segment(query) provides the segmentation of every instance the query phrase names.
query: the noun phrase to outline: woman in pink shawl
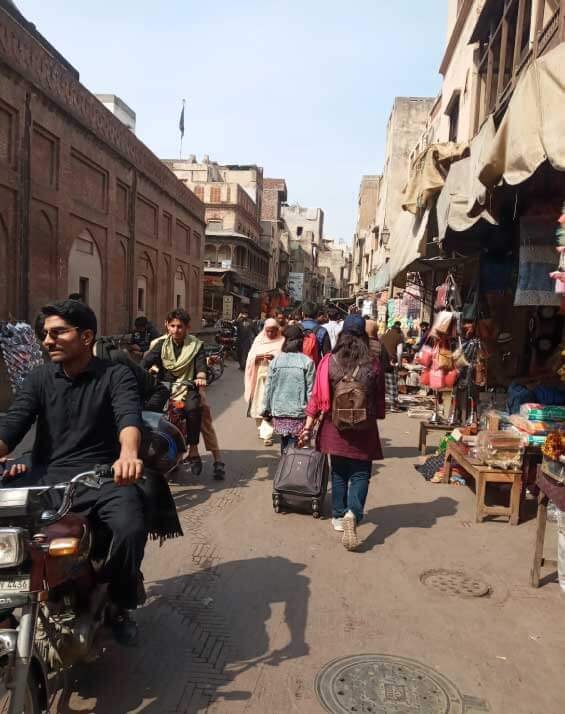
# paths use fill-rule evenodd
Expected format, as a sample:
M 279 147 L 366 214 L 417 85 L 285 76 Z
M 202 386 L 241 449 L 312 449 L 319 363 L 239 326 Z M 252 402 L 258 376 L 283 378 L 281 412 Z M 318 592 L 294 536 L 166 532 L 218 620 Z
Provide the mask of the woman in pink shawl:
M 265 388 L 271 360 L 281 352 L 284 341 L 280 328 L 276 320 L 271 318 L 266 321 L 263 330 L 255 339 L 248 355 L 245 371 L 245 398 L 248 403 L 248 415 L 256 420 L 258 431 L 262 422 L 262 416 Z M 272 439 L 265 439 L 265 446 L 272 446 Z

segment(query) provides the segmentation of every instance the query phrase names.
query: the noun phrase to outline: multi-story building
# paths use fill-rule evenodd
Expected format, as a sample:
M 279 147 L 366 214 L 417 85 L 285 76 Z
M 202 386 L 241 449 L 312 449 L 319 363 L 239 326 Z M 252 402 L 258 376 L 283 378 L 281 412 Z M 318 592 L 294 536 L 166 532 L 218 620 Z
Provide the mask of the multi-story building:
M 204 253 L 204 310 L 208 315 L 231 317 L 243 309 L 249 309 L 254 315 L 259 313 L 263 295 L 268 289 L 270 262 L 270 239 L 266 242 L 262 231 L 260 206 L 262 202 L 263 182 L 262 169 L 256 166 L 218 165 L 206 156 L 198 163 L 193 155 L 185 160 L 166 160 L 165 163 L 175 174 L 205 205 L 206 234 Z
M 318 262 L 319 272 L 323 279 L 322 295 L 325 300 L 348 297 L 349 293 L 348 289 L 350 260 L 351 250 L 342 242 L 337 242 L 332 239 L 323 239 L 319 255 Z
M 358 210 L 356 228 L 353 240 L 351 282 L 351 291 L 353 295 L 368 288 L 368 284 L 370 268 L 370 259 L 371 253 L 374 249 L 373 232 L 376 221 L 376 214 L 382 177 L 378 175 L 367 175 L 362 177 L 358 197 Z
M 289 270 L 288 235 L 285 230 L 282 214 L 282 207 L 287 201 L 287 187 L 284 179 L 265 178 L 263 185 L 263 196 L 261 218 L 264 233 L 268 238 L 271 256 L 269 274 L 269 290 L 274 291 L 286 291 L 287 287 Z
M 290 206 L 283 206 L 282 215 L 289 240 L 290 269 L 289 274 L 289 291 L 291 300 L 295 302 L 318 302 L 322 296 L 322 281 L 318 271 L 318 259 L 323 236 L 324 212 L 319 208 L 307 208 L 297 204 Z
M 199 322 L 202 307 L 201 280 L 204 227 L 204 206 L 117 117 L 80 83 L 79 74 L 8 0 L 0 0 L 0 35 L 11 40 L 0 43 L 0 273 L 0 319 L 11 317 L 31 321 L 43 304 L 79 291 L 97 313 L 102 334 L 127 332 L 137 314 L 144 314 L 160 325 L 175 302 L 184 305 Z

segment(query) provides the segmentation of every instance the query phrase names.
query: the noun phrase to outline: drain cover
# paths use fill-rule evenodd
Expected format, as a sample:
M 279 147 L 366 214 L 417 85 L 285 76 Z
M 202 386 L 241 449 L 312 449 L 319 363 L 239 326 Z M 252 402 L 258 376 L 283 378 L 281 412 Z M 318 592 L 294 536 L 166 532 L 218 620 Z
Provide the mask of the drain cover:
M 337 659 L 329 663 L 316 677 L 316 692 L 321 703 L 330 714 L 340 714 L 354 712 L 376 714 L 463 714 L 466 710 L 464 698 L 452 683 L 433 669 L 411 659 L 385 655 L 359 655 Z
M 458 595 L 464 597 L 482 597 L 488 595 L 491 590 L 490 586 L 480 579 L 460 571 L 455 571 L 440 569 L 425 571 L 420 577 L 421 582 L 425 585 L 439 592 L 449 595 Z

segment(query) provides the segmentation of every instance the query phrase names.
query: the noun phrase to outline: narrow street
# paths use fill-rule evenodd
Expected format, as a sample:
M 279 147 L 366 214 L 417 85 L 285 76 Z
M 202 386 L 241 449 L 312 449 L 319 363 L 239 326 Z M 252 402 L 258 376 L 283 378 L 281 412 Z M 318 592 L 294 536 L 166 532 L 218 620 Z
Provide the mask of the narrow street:
M 562 597 L 554 582 L 534 591 L 528 583 L 534 533 L 532 521 L 515 528 L 503 523 L 473 523 L 474 494 L 466 487 L 428 485 L 414 469 L 417 422 L 402 414 L 389 417 L 383 428 L 387 460 L 377 467 L 369 495 L 366 521 L 359 530 L 365 542 L 358 553 L 346 553 L 328 521 L 299 514 L 274 515 L 271 505 L 271 482 L 278 458 L 277 446 L 266 450 L 258 443 L 251 420 L 244 419 L 241 373 L 230 363 L 223 378 L 208 391 L 230 472 L 226 483 L 218 485 L 211 479 L 209 460 L 201 477 L 174 488 L 186 537 L 163 545 L 150 544 L 144 567 L 149 600 L 137 617 L 142 625 L 143 645 L 135 650 L 120 649 L 109 642 L 106 652 L 95 662 L 77 671 L 52 710 L 63 714 L 73 712 L 162 714 L 204 712 L 211 714 L 316 714 L 324 711 L 316 696 L 315 677 L 330 660 L 351 655 L 381 654 L 413 659 L 450 681 L 455 689 L 445 709 L 420 701 L 417 708 L 391 704 L 389 708 L 351 707 L 342 711 L 417 712 L 493 712 L 497 714 L 535 714 L 560 711 L 565 688 L 561 673 L 565 642 L 563 628 L 553 622 Z M 483 597 L 450 596 L 425 586 L 419 578 L 426 571 L 439 568 L 462 571 L 490 585 L 491 593 Z M 405 685 L 413 698 L 418 681 Z M 403 699 L 397 688 L 386 699 Z

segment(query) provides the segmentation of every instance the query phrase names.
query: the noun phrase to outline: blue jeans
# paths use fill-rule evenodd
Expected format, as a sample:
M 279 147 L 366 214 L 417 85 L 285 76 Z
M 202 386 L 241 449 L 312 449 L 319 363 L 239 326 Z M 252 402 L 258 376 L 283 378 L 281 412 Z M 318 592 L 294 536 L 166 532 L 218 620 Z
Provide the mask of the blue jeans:
M 286 435 L 281 435 L 281 454 L 284 453 L 285 449 L 290 446 L 291 448 L 296 447 L 298 437 L 288 434 Z
M 348 510 L 352 511 L 358 524 L 362 519 L 367 496 L 372 468 L 372 462 L 331 455 L 332 501 L 332 514 L 334 518 L 342 518 Z

